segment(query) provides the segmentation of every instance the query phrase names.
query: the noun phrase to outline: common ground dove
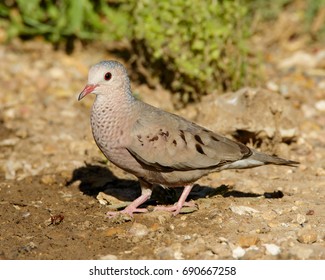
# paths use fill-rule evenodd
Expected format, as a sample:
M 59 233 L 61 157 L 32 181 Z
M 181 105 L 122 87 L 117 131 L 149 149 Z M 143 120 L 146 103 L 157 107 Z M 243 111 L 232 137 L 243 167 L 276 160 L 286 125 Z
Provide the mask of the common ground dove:
M 185 186 L 183 191 L 177 203 L 172 206 L 160 206 L 155 209 L 170 211 L 176 216 L 183 207 L 195 181 L 201 177 L 210 173 L 227 169 L 248 168 L 269 164 L 286 165 L 291 166 L 299 163 L 262 153 L 215 133 L 181 117 L 157 108 L 138 100 L 132 95 L 129 77 L 123 65 L 116 61 L 103 61 L 91 67 L 88 77 L 88 83 L 80 94 L 78 100 L 91 93 L 96 95 L 91 114 L 91 127 L 94 138 L 99 148 L 110 161 L 124 170 L 137 176 L 141 186 L 142 194 L 121 212 L 131 215 L 136 212 L 144 212 L 148 210 L 138 207 L 150 198 L 153 184 L 158 184 L 167 187 Z M 107 212 L 109 218 L 119 212 Z

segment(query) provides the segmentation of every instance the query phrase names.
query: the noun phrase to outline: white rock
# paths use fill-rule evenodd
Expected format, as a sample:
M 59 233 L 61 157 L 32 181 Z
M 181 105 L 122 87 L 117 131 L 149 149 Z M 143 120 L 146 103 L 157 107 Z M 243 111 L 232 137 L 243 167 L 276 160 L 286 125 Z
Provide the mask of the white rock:
M 315 106 L 317 110 L 324 112 L 325 112 L 325 100 L 321 100 L 317 102 L 316 102 Z
M 319 56 L 310 54 L 306 52 L 302 51 L 298 51 L 291 56 L 285 59 L 283 59 L 279 65 L 279 68 L 283 69 L 287 69 L 293 67 L 303 67 L 308 69 L 313 68 L 315 68 L 317 64 L 319 61 Z
M 236 248 L 232 250 L 232 254 L 233 258 L 239 259 L 240 258 L 244 256 L 246 252 L 242 247 L 239 246 L 237 247 Z
M 266 86 L 269 90 L 277 92 L 279 90 L 279 86 L 274 82 L 272 81 L 268 81 L 270 82 L 267 82 Z
M 108 254 L 108 255 L 102 256 L 98 259 L 102 260 L 117 260 L 118 259 L 116 255 Z
M 15 146 L 19 141 L 19 139 L 17 138 L 9 138 L 7 139 L 3 139 L 5 140 L 0 141 L 0 146 Z
M 245 206 L 230 206 L 231 211 L 239 215 L 248 215 L 256 213 L 259 213 L 259 211 L 253 208 Z
M 297 223 L 301 225 L 305 223 L 306 219 L 305 215 L 299 214 L 297 214 L 297 219 L 296 217 Z
M 149 232 L 148 228 L 145 225 L 138 223 L 135 222 L 130 229 L 129 232 L 131 235 L 141 237 L 147 235 Z
M 271 255 L 275 256 L 281 253 L 281 251 L 280 247 L 274 244 L 263 244 L 263 247 L 264 245 L 266 249 L 266 253 L 269 255 Z

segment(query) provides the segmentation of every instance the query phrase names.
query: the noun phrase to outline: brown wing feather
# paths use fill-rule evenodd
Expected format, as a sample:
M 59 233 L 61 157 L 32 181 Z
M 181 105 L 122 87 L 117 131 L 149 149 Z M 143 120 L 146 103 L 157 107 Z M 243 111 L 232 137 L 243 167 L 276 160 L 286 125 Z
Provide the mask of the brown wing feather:
M 219 135 L 187 120 L 176 115 L 162 111 L 146 104 L 141 103 L 148 108 L 142 109 L 141 118 L 136 121 L 131 132 L 131 143 L 127 148 L 130 153 L 139 162 L 148 169 L 167 172 L 177 170 L 181 170 L 185 171 L 197 169 L 212 169 L 247 157 L 252 154 L 251 150 L 246 146 Z

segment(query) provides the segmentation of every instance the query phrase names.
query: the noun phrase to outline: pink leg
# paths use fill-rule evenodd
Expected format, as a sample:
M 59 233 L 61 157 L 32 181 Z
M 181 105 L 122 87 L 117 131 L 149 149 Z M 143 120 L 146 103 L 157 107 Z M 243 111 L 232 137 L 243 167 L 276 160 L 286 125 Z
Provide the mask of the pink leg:
M 129 215 L 132 217 L 133 217 L 133 213 L 142 212 L 146 212 L 149 210 L 142 208 L 137 208 L 146 201 L 147 201 L 150 196 L 150 193 L 145 193 L 136 199 L 122 211 L 113 211 L 107 212 L 107 216 L 110 218 L 112 218 L 115 216 L 120 213 L 124 213 Z
M 192 204 L 185 202 L 185 201 L 189 194 L 193 186 L 192 185 L 188 185 L 186 186 L 185 186 L 183 191 L 178 201 L 175 205 L 171 206 L 159 206 L 155 207 L 155 210 L 162 211 L 168 211 L 173 212 L 173 215 L 176 216 L 180 211 L 182 207 L 186 204 Z

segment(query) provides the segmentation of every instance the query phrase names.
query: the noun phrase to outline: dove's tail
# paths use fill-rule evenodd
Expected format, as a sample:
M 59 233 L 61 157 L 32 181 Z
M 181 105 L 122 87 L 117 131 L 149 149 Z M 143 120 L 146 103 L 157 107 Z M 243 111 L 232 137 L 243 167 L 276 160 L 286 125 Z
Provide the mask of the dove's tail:
M 268 155 L 257 151 L 256 150 L 252 150 L 253 153 L 252 154 L 248 159 L 250 159 L 261 162 L 261 164 L 271 164 L 280 165 L 295 166 L 299 164 L 299 162 L 290 160 L 288 160 L 275 156 Z
M 282 165 L 291 166 L 296 167 L 299 163 L 300 162 L 288 160 L 275 156 L 268 155 L 257 151 L 252 149 L 251 148 L 252 154 L 246 158 L 225 165 L 222 169 L 239 169 L 250 168 L 269 164 Z

